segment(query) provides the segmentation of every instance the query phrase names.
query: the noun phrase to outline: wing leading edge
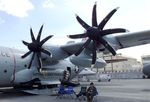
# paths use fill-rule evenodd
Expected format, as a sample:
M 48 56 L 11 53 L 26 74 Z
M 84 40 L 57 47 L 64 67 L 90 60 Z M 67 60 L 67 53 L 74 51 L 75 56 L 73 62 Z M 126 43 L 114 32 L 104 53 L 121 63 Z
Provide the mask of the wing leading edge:
M 116 35 L 115 37 L 119 43 L 120 45 L 119 49 L 131 47 L 141 45 L 150 43 L 150 30 L 145 30 L 147 31 L 142 31 L 138 32 L 128 33 L 120 35 Z

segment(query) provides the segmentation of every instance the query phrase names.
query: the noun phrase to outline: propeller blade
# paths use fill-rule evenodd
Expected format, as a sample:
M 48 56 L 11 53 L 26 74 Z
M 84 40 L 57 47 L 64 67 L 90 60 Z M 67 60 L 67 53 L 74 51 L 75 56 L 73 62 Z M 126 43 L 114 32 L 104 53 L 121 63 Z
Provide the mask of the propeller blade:
M 38 69 L 40 69 L 42 68 L 42 64 L 41 55 L 40 53 L 37 53 L 37 59 L 39 67 Z M 38 70 L 38 71 L 39 71 L 40 70 Z
M 42 52 L 50 56 L 51 58 L 52 56 L 51 52 L 48 51 L 48 50 L 41 48 L 41 52 Z
M 37 41 L 40 42 L 41 35 L 43 27 L 43 24 L 40 29 L 37 37 Z
M 96 51 L 96 47 L 95 43 L 96 45 L 95 41 L 93 41 L 93 45 L 92 54 L 92 64 L 94 65 L 96 62 L 97 55 Z
M 128 30 L 121 28 L 116 28 L 112 29 L 108 29 L 100 31 L 101 35 L 103 36 L 111 34 L 118 33 L 128 32 Z
M 31 66 L 34 59 L 35 53 L 33 53 L 32 57 L 29 64 L 28 68 L 29 70 Z
M 22 56 L 20 57 L 24 58 L 28 56 L 30 54 L 31 54 L 32 51 L 29 51 Z
M 42 65 L 41 52 L 46 54 L 50 56 L 51 58 L 52 56 L 51 52 L 50 52 L 47 50 L 42 48 L 42 45 L 54 35 L 51 35 L 40 41 L 43 28 L 43 25 L 41 26 L 36 39 L 35 38 L 33 33 L 32 28 L 30 28 L 30 32 L 32 41 L 31 43 L 25 42 L 27 41 L 22 41 L 24 45 L 26 45 L 28 47 L 29 51 L 22 56 L 20 57 L 25 58 L 26 57 L 33 52 L 31 59 L 28 66 L 29 69 L 32 65 L 33 60 L 34 61 L 35 54 L 36 54 L 38 66 L 37 69 L 40 73 L 40 69 L 42 68 Z
M 40 42 L 40 46 L 42 46 L 46 41 L 50 39 L 53 35 L 51 35 L 45 38 Z
M 101 38 L 101 40 L 100 38 L 101 42 L 105 47 L 106 48 L 113 54 L 111 55 L 116 55 L 116 51 L 115 50 L 105 39 Z
M 92 19 L 92 26 L 93 26 L 97 27 L 98 26 L 97 21 L 96 6 L 96 1 L 94 6 L 93 6 Z
M 112 16 L 118 9 L 120 7 L 118 7 L 114 9 L 102 20 L 103 21 L 99 24 L 98 29 L 101 30 L 103 29 L 105 25 Z
M 77 57 L 83 50 L 83 49 L 87 47 L 91 41 L 91 39 L 88 39 L 80 48 L 75 54 Z
M 75 39 L 79 38 L 83 38 L 87 37 L 87 34 L 85 33 L 81 34 L 71 35 L 68 35 L 69 38 Z
M 24 45 L 28 46 L 30 44 L 28 42 L 24 41 L 22 41 Z
M 76 18 L 79 23 L 87 30 L 90 26 L 83 21 L 77 14 L 76 17 Z
M 33 33 L 32 28 L 30 28 L 30 31 L 32 42 L 36 41 L 35 40 L 35 38 Z

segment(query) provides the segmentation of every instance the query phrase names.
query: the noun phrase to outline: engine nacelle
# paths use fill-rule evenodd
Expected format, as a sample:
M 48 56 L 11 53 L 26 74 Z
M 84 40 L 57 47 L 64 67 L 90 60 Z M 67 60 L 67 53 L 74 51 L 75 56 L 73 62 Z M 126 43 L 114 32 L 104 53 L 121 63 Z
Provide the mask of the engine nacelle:
M 92 59 L 90 57 L 82 56 L 74 56 L 70 57 L 70 60 L 74 65 L 84 67 L 91 67 L 91 65 Z M 99 59 L 97 59 L 95 64 L 94 67 L 95 68 L 103 68 L 107 65 L 106 64 L 105 60 L 101 59 L 100 57 Z

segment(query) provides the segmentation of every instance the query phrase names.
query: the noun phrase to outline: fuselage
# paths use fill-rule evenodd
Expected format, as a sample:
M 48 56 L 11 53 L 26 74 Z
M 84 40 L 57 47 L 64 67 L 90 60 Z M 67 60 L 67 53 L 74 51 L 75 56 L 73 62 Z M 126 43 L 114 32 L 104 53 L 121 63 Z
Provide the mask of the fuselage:
M 25 52 L 10 48 L 2 47 L 0 47 L 0 87 L 3 87 L 14 86 L 17 79 L 19 77 L 21 78 L 22 76 L 16 76 L 19 75 L 15 73 L 19 73 L 18 72 L 26 69 L 28 69 L 28 65 L 31 58 L 31 56 L 24 58 L 24 59 L 20 57 L 25 53 Z M 41 80 L 47 81 L 60 80 L 58 79 L 62 78 L 63 74 L 62 74 L 64 70 L 66 70 L 67 67 L 71 67 L 71 78 L 75 77 L 78 73 L 76 71 L 76 66 L 73 64 L 68 60 L 51 61 L 51 59 L 48 59 L 43 61 L 43 69 L 42 73 L 38 73 L 37 70 L 33 75 L 32 79 L 37 78 L 39 78 Z M 31 66 L 36 66 L 36 63 L 32 63 L 34 64 Z M 80 68 L 79 71 L 80 72 L 83 68 Z M 57 60 L 57 56 L 53 56 L 56 58 Z M 34 67 L 31 67 L 31 68 L 32 69 Z M 45 56 L 44 58 L 46 58 Z M 56 51 L 55 52 L 56 54 Z
M 10 86 L 12 85 L 14 80 L 15 80 L 15 73 L 20 70 L 27 68 L 27 65 L 29 61 L 28 60 L 30 59 L 26 58 L 28 59 L 22 59 L 21 56 L 24 52 L 22 52 L 18 50 L 10 48 L 2 47 L 0 47 L 0 86 Z
M 72 61 L 68 58 L 69 59 L 65 59 L 70 56 L 70 55 L 63 50 L 58 46 L 44 46 L 47 50 L 51 51 L 52 55 L 52 57 L 50 57 L 42 53 L 41 55 L 42 63 L 42 71 L 40 74 L 37 70 L 37 63 L 35 59 L 33 59 L 33 62 L 30 69 L 33 69 L 33 72 L 29 70 L 27 70 L 28 68 L 28 66 L 31 60 L 32 55 L 25 57 L 27 58 L 22 58 L 21 56 L 27 52 L 20 51 L 16 49 L 8 48 L 4 47 L 0 47 L 0 87 L 14 86 L 15 85 L 19 83 L 27 82 L 36 78 L 40 79 L 41 81 L 45 81 L 48 83 L 53 82 L 62 78 L 63 74 L 63 71 L 68 67 L 72 68 L 71 69 L 71 79 L 78 75 L 84 68 L 90 66 L 90 60 L 84 60 L 87 59 L 85 56 L 79 57 L 71 57 L 75 60 L 72 62 L 76 62 L 75 64 L 71 62 Z M 106 64 L 107 63 L 103 60 L 98 60 L 97 64 L 95 64 L 101 67 L 101 68 L 105 66 Z M 79 66 L 79 65 L 83 65 L 84 66 Z M 78 70 L 77 72 L 77 68 L 78 66 Z M 88 64 L 89 62 L 89 66 Z M 83 63 L 85 64 L 82 64 Z

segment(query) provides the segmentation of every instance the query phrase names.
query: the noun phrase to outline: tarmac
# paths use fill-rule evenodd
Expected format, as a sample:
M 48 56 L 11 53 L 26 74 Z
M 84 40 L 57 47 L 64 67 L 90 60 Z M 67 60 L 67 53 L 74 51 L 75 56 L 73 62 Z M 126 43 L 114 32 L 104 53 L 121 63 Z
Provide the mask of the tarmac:
M 99 94 L 97 97 L 97 102 L 150 102 L 150 79 L 116 79 L 112 79 L 111 82 L 94 82 L 98 90 Z M 59 99 L 61 98 L 56 98 L 56 96 L 46 95 L 34 95 L 18 92 L 0 92 L 0 102 L 82 102 L 74 98 L 69 97 L 71 96 L 66 97 Z M 89 82 L 82 82 L 81 85 L 89 85 Z M 76 87 L 78 88 L 75 88 L 75 91 L 78 92 L 80 87 Z M 87 101 L 82 101 L 85 102 Z

